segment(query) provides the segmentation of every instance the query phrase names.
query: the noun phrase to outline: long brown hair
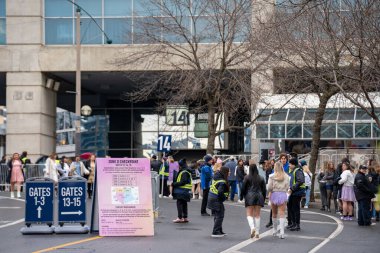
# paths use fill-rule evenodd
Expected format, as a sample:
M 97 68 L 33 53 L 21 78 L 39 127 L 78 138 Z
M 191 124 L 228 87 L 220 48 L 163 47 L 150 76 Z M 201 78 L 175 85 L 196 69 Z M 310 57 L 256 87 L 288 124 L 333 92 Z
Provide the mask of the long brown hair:
M 223 178 L 226 182 L 226 185 L 229 192 L 228 175 L 229 177 L 229 168 L 224 166 L 222 166 L 220 170 L 221 175 L 222 173 Z

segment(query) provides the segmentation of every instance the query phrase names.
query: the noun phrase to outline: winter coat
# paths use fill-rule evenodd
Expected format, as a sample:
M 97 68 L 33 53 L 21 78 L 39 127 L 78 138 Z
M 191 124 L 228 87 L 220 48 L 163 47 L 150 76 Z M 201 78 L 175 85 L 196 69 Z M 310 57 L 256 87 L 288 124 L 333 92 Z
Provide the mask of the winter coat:
M 229 192 L 229 188 L 227 184 L 222 182 L 218 182 L 220 183 L 216 184 L 216 187 L 218 194 L 216 195 L 209 191 L 208 200 L 208 205 L 207 205 L 209 209 L 214 210 L 220 208 L 220 204 L 224 202 L 227 198 L 225 194 Z M 219 172 L 216 172 L 213 178 L 213 180 L 217 181 L 218 180 L 224 180 L 224 178 L 222 174 L 218 171 Z
M 296 167 L 293 169 L 295 170 L 289 171 L 290 177 L 290 188 L 292 191 L 291 195 L 294 196 L 304 196 L 306 191 L 306 189 L 305 188 L 301 188 L 301 184 L 302 186 L 305 182 L 305 179 L 304 174 L 302 169 L 297 167 Z M 294 179 L 293 176 L 294 172 L 292 171 L 297 170 L 295 173 L 295 181 L 293 184 Z M 296 169 L 298 168 L 298 170 Z
M 183 186 L 187 184 L 191 184 L 192 181 L 191 176 L 191 172 L 186 168 L 181 168 L 181 170 L 177 173 L 176 174 L 174 180 L 172 184 L 173 188 L 173 198 L 176 199 L 180 199 L 190 202 L 190 191 L 192 190 L 188 189 L 180 188 L 180 186 Z M 181 179 L 178 183 L 177 180 L 177 179 L 181 172 L 182 172 Z
M 157 172 L 158 174 L 161 167 L 161 163 L 162 165 L 161 161 L 154 159 L 152 159 L 150 163 L 151 167 L 151 170 Z
M 326 173 L 324 175 L 323 180 L 326 181 L 326 185 L 333 185 L 334 181 L 334 172 L 332 171 L 326 171 Z
M 254 184 L 254 182 L 250 179 L 249 175 L 244 179 L 243 184 L 241 191 L 240 200 L 243 200 L 243 196 L 245 200 L 245 204 L 246 208 L 248 206 L 259 205 L 263 207 L 266 195 L 266 186 L 265 179 L 261 176 L 259 175 L 260 180 L 259 180 L 258 184 Z
M 284 179 L 285 180 L 280 181 L 274 178 L 274 174 L 270 174 L 268 182 L 267 187 L 268 192 L 286 192 L 289 190 L 290 184 L 290 178 L 285 172 Z
M 209 189 L 210 187 L 211 180 L 212 178 L 212 173 L 213 175 L 212 169 L 210 165 L 206 163 L 201 169 L 201 188 L 204 189 Z
M 84 175 L 85 178 L 87 178 L 87 182 L 90 183 L 94 183 L 95 179 L 95 172 L 97 167 L 96 165 L 96 161 L 95 163 L 95 167 L 93 168 L 91 168 L 91 162 L 92 161 L 88 160 L 85 162 L 85 166 L 89 172 L 89 174 L 88 175 Z
M 52 179 L 56 184 L 58 181 L 58 171 L 56 162 L 50 158 L 49 157 L 46 161 L 44 171 L 44 177 L 45 177 Z
M 353 186 L 354 184 L 354 174 L 349 170 L 345 170 L 341 175 L 341 179 L 337 182 L 342 185 L 343 184 L 345 186 Z
M 374 188 L 369 181 L 365 174 L 364 174 L 359 171 L 354 180 L 354 189 L 356 200 L 371 199 L 375 197 L 375 194 L 374 194 L 377 190 L 377 188 Z
M 244 178 L 246 175 L 244 168 L 244 166 L 237 166 L 235 171 L 236 175 L 236 180 L 239 182 L 243 182 Z

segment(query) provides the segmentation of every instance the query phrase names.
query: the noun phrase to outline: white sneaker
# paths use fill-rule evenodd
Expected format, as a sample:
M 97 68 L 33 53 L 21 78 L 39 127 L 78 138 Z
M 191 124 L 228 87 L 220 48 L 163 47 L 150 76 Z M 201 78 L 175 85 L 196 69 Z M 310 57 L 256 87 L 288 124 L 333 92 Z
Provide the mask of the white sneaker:
M 285 239 L 285 238 L 284 234 L 280 234 L 278 237 L 281 239 Z
M 212 234 L 211 237 L 216 238 L 220 238 L 226 236 L 223 234 Z
M 15 196 L 14 192 L 11 192 L 11 198 L 15 198 Z
M 17 198 L 21 198 L 21 193 L 19 192 L 17 192 Z
M 170 193 L 169 198 L 173 198 L 173 197 Z
M 304 209 L 308 209 L 308 206 L 304 206 Z
M 164 196 L 161 194 L 159 194 L 159 198 L 162 198 Z
M 242 200 L 238 200 L 238 203 L 244 203 L 244 201 Z
M 201 196 L 199 196 L 199 199 L 202 200 L 204 198 Z

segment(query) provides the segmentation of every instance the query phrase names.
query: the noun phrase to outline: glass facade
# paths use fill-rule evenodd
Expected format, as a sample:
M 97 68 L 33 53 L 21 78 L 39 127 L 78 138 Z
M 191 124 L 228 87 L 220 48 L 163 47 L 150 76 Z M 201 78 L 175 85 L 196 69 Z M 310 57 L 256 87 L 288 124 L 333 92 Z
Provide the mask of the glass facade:
M 172 43 L 186 43 L 183 33 L 191 40 L 196 40 L 200 43 L 214 43 L 220 41 L 220 37 L 218 29 L 215 25 L 216 24 L 215 11 L 210 8 L 207 9 L 207 2 L 197 0 L 187 1 L 180 3 L 174 0 L 166 0 L 156 5 L 154 5 L 147 0 L 72 0 L 90 14 L 113 42 L 113 44 L 136 44 L 157 43 L 157 38 Z M 64 0 L 45 0 L 45 44 L 75 44 L 75 17 L 76 7 L 68 1 Z M 81 44 L 104 44 L 107 42 L 105 37 L 95 23 L 88 16 L 83 10 L 81 13 Z M 244 29 L 247 29 L 247 22 L 251 13 L 247 9 L 240 23 L 236 24 L 236 35 L 233 41 L 240 42 L 244 40 Z M 151 40 L 146 36 L 147 28 L 146 23 L 151 24 L 153 19 L 155 24 L 163 23 L 170 24 L 166 27 L 180 27 L 173 22 L 181 24 L 182 29 L 166 31 L 164 26 L 156 26 L 147 32 L 154 35 L 155 40 Z M 192 17 L 188 8 L 185 4 L 191 4 L 192 12 Z M 174 26 L 170 26 L 171 21 Z
M 259 114 L 266 115 L 257 119 L 255 126 L 255 133 L 256 139 L 311 139 L 314 121 L 317 112 L 317 108 L 292 108 L 290 109 L 263 109 L 259 110 Z M 375 122 L 365 111 L 359 108 L 327 108 L 325 112 L 321 129 L 321 139 L 371 139 L 380 137 L 380 131 Z M 375 112 L 380 112 L 378 107 Z M 268 135 L 268 129 L 270 129 L 270 133 Z
M 5 0 L 0 0 L 0 45 L 2 45 L 6 44 L 6 13 L 5 8 L 6 10 Z

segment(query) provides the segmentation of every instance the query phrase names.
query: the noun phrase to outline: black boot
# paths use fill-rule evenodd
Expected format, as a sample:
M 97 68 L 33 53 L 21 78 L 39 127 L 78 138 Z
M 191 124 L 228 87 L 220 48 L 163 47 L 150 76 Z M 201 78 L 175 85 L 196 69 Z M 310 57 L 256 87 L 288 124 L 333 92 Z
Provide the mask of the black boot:
M 286 229 L 290 229 L 290 230 L 296 225 L 292 223 L 289 223 L 287 227 L 286 225 Z
M 301 225 L 297 224 L 291 228 L 290 227 L 290 231 L 299 231 L 300 230 L 300 226 Z
M 266 223 L 266 228 L 269 228 L 273 226 L 273 224 L 270 220 L 267 225 Z

